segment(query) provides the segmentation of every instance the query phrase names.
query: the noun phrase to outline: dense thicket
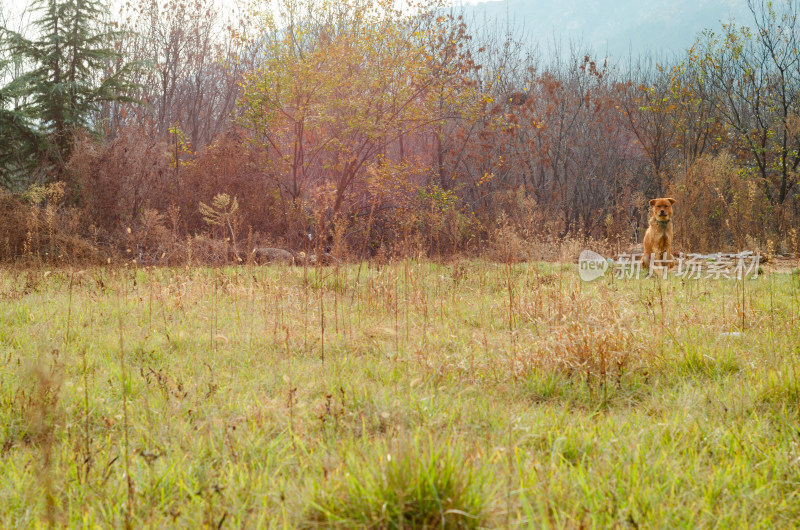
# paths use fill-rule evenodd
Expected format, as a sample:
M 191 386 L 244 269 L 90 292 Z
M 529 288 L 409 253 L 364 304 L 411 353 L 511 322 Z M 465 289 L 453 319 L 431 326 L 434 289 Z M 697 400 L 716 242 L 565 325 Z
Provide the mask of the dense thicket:
M 800 109 L 797 1 L 749 1 L 753 17 L 748 25 L 708 29 L 682 56 L 658 61 L 646 56 L 611 65 L 587 51 L 539 53 L 511 37 L 467 21 L 432 1 L 410 14 L 387 0 L 364 0 L 352 3 L 299 0 L 264 2 L 259 9 L 222 14 L 205 0 L 154 0 L 133 5 L 112 22 L 99 3 L 83 0 L 43 0 L 28 31 L 3 30 L 0 63 L 0 180 L 3 186 L 0 252 L 6 260 L 23 256 L 104 259 L 111 254 L 157 263 L 242 259 L 256 245 L 277 245 L 299 250 L 318 244 L 352 256 L 421 252 L 434 255 L 476 251 L 513 259 L 533 256 L 538 243 L 589 237 L 611 241 L 621 249 L 642 239 L 648 197 L 670 195 L 678 199 L 677 244 L 683 250 L 761 249 L 797 252 L 800 217 Z

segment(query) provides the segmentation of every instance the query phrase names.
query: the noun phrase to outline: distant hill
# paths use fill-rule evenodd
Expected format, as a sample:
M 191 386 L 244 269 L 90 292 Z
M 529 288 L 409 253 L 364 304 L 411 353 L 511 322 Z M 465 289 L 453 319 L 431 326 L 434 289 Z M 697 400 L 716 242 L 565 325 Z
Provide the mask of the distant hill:
M 570 42 L 578 43 L 602 56 L 606 55 L 618 59 L 649 52 L 659 55 L 664 54 L 681 53 L 691 45 L 700 31 L 706 28 L 719 30 L 723 21 L 735 20 L 737 24 L 750 25 L 751 17 L 746 0 L 502 0 L 464 5 L 466 18 L 479 23 L 497 24 L 501 29 L 510 28 L 516 34 L 524 34 L 527 40 L 545 49 L 555 41 L 567 46 Z

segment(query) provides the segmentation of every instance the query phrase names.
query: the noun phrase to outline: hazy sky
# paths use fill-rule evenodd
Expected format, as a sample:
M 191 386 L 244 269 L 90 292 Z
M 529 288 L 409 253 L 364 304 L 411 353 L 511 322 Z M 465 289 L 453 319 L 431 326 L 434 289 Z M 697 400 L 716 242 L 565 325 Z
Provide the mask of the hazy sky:
M 729 9 L 740 14 L 746 10 L 746 0 L 508 0 L 508 8 L 494 5 L 504 0 L 445 0 L 455 6 L 482 3 L 496 7 L 474 12 L 505 20 L 509 13 L 511 22 L 518 29 L 523 27 L 528 33 L 536 36 L 539 42 L 552 36 L 556 31 L 563 38 L 583 40 L 597 49 L 612 47 L 626 50 L 629 42 L 635 46 L 661 47 L 668 50 L 683 49 L 691 43 L 696 32 L 709 27 L 718 28 L 720 19 L 726 18 Z M 31 0 L 0 0 L 0 24 L 6 23 L 12 30 L 20 28 L 19 14 Z M 241 5 L 249 0 L 214 0 L 217 6 L 231 6 L 235 2 Z M 109 0 L 112 5 L 121 6 L 128 0 Z

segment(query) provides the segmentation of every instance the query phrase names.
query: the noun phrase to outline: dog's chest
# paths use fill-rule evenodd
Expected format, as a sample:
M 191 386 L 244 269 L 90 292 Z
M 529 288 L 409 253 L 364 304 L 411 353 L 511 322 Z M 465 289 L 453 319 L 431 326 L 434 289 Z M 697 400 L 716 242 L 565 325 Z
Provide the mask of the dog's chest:
M 666 250 L 669 246 L 670 236 L 669 232 L 669 228 L 664 228 L 656 227 L 653 234 L 653 245 L 656 249 L 661 250 Z

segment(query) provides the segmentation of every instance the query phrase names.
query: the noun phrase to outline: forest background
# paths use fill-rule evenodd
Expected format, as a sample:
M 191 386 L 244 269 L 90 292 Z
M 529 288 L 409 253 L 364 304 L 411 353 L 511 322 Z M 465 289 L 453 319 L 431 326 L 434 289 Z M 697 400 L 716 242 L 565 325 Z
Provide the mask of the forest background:
M 47 262 L 102 263 L 134 260 L 147 264 L 230 263 L 254 260 L 254 248 L 271 247 L 330 253 L 340 259 L 480 255 L 499 260 L 568 259 L 591 239 L 619 252 L 642 240 L 650 197 L 671 196 L 677 199 L 676 245 L 680 251 L 746 250 L 796 254 L 800 219 L 800 70 L 798 1 L 748 0 L 749 20 L 702 31 L 684 53 L 667 57 L 645 52 L 613 61 L 575 43 L 543 52 L 528 39 L 499 25 L 477 23 L 462 11 L 433 0 L 402 6 L 387 0 L 283 0 L 244 4 L 222 11 L 209 0 L 135 0 L 112 12 L 101 0 L 41 0 L 32 4 L 25 24 L 4 20 L 0 40 L 0 261 L 26 264 Z

